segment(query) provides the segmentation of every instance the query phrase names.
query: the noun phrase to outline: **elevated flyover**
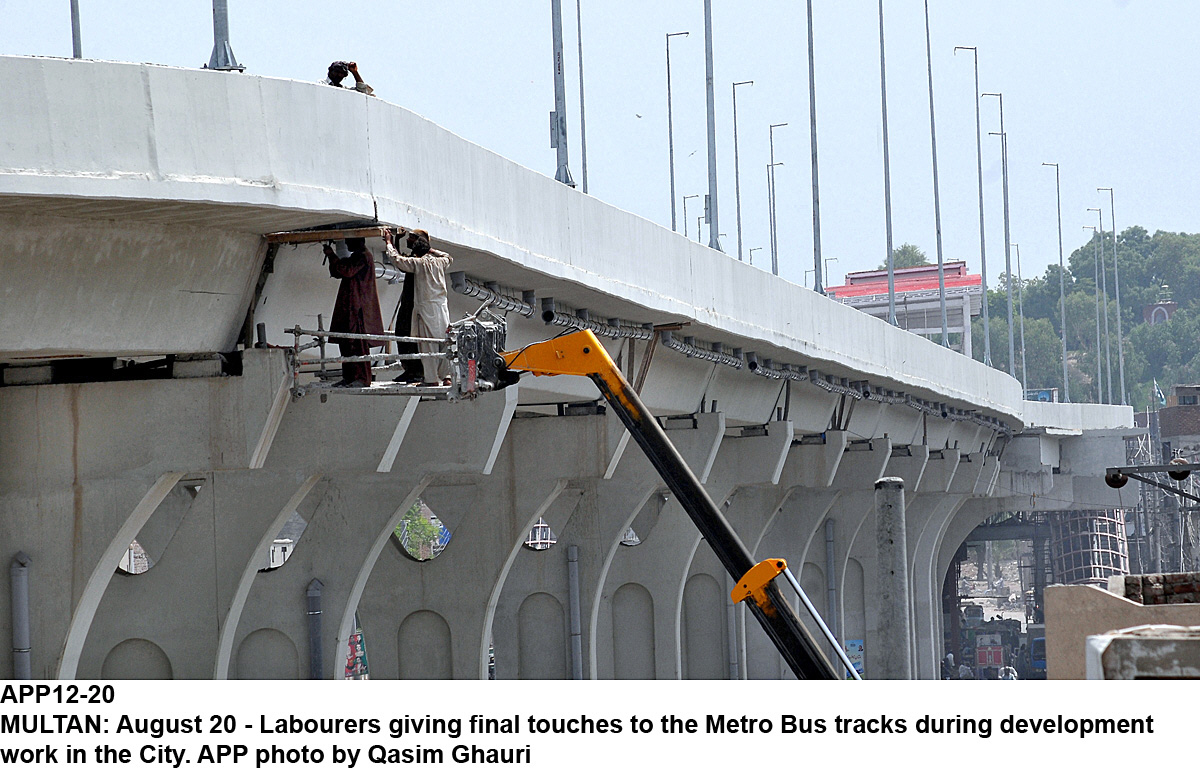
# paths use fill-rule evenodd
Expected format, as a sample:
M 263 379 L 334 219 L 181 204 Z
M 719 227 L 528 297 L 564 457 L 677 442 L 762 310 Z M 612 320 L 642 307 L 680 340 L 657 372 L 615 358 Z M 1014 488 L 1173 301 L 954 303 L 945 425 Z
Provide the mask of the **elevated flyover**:
M 379 223 L 426 229 L 467 281 L 530 306 L 508 314 L 510 348 L 562 332 L 541 322 L 542 309 L 611 330 L 604 342 L 757 557 L 784 556 L 842 639 L 864 639 L 867 676 L 879 651 L 909 641 L 913 676 L 935 677 L 941 648 L 940 585 L 960 540 L 989 513 L 1026 504 L 1115 504 L 1101 480 L 1133 418 L 1129 407 L 1027 404 L 1013 378 L 527 170 L 387 101 L 327 86 L 233 73 L 75 60 L 0 56 L 0 75 L 22 87 L 0 93 L 0 290 L 0 550 L 27 553 L 34 677 L 157 675 L 191 678 L 341 676 L 356 612 L 368 645 L 372 677 L 485 677 L 493 644 L 498 677 L 769 677 L 784 671 L 763 637 L 727 604 L 730 581 L 585 378 L 534 378 L 471 403 L 420 402 L 414 397 L 292 399 L 283 330 L 330 313 L 336 290 L 315 245 L 269 250 L 265 234 L 334 224 Z M 883 627 L 872 604 L 891 571 L 876 564 L 873 483 L 886 474 L 907 483 L 910 623 Z M 419 497 L 437 513 L 454 537 L 438 559 L 411 563 L 391 538 L 395 525 Z M 275 536 L 296 515 L 306 527 L 285 564 L 262 573 Z M 524 538 L 539 519 L 551 525 L 559 542 L 543 553 L 524 549 Z M 135 538 L 154 564 L 142 575 L 114 571 Z M 399 286 L 379 283 L 385 318 L 396 308 Z M 451 293 L 451 317 L 477 308 L 479 299 Z M 12 611 L 0 595 L 0 637 L 8 644 Z M 266 324 L 268 348 L 253 348 L 257 323 Z M 306 593 L 319 597 L 321 615 L 308 615 Z M 641 544 L 621 544 L 631 528 Z

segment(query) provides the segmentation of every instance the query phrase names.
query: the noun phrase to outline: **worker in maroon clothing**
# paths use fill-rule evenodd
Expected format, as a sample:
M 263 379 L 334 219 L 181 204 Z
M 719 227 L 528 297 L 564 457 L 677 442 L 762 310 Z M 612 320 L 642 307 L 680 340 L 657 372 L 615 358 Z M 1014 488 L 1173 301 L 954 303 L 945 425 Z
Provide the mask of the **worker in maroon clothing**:
M 347 238 L 345 242 L 350 252 L 348 257 L 340 258 L 328 244 L 323 247 L 329 263 L 330 276 L 341 279 L 329 331 L 358 334 L 383 334 L 384 330 L 376 287 L 374 258 L 366 247 L 365 238 Z M 343 362 L 342 371 L 343 379 L 334 387 L 370 387 L 373 377 L 370 361 Z M 369 354 L 370 348 L 383 343 L 370 340 L 331 337 L 329 341 L 339 346 L 342 356 L 364 356 Z

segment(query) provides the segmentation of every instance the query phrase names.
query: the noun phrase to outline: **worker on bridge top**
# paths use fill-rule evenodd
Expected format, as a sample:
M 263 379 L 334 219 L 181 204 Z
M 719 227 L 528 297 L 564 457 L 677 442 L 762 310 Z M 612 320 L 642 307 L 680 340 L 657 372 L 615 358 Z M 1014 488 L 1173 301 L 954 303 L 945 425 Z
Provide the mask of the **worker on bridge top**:
M 383 231 L 386 259 L 402 271 L 413 273 L 414 289 L 413 311 L 411 321 L 412 336 L 439 339 L 446 338 L 449 323 L 448 300 L 445 272 L 453 260 L 448 254 L 431 248 L 428 235 L 425 231 L 400 229 L 395 235 L 387 229 Z M 423 358 L 422 362 L 425 385 L 448 385 L 450 381 L 450 366 L 445 358 Z M 439 348 L 432 343 L 420 343 L 420 350 L 424 353 L 438 352 Z
M 376 287 L 374 258 L 366 246 L 365 237 L 345 239 L 349 254 L 341 258 L 327 243 L 323 250 L 329 262 L 330 275 L 341 280 L 330 324 L 330 331 L 352 334 L 383 334 L 384 330 Z M 373 377 L 370 361 L 343 362 L 342 369 L 343 378 L 336 387 L 370 387 Z M 342 356 L 368 356 L 371 347 L 384 344 L 373 340 L 330 337 L 330 342 L 338 345 Z
M 343 88 L 352 88 L 369 96 L 374 95 L 374 90 L 364 81 L 359 73 L 356 62 L 334 61 L 329 66 L 326 79 L 323 83 L 334 86 L 343 87 L 342 81 L 349 75 L 353 76 L 356 84 L 352 87 L 347 86 Z

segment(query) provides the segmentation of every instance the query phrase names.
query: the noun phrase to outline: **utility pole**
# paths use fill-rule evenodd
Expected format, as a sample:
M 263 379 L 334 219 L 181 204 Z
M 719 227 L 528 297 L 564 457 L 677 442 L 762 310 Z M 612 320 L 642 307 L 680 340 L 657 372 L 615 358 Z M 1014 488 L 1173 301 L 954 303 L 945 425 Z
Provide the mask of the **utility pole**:
M 568 139 L 566 123 L 565 90 L 565 77 L 564 73 L 561 6 L 561 0 L 551 0 L 552 10 L 552 35 L 554 74 L 555 108 L 551 115 L 551 147 L 557 150 L 557 165 L 555 180 L 573 188 L 575 183 L 568 168 Z

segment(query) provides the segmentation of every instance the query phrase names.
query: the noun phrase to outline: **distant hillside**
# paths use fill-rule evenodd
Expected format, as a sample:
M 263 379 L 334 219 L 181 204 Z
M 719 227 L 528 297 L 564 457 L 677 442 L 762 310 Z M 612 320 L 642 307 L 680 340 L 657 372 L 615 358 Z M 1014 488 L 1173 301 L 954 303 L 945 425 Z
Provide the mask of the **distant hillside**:
M 1165 392 L 1176 383 L 1200 383 L 1200 234 L 1156 232 L 1151 236 L 1144 227 L 1132 226 L 1120 233 L 1117 243 L 1122 303 L 1118 312 L 1113 266 L 1113 233 L 1096 236 L 1069 256 L 1065 283 L 1070 399 L 1092 403 L 1109 397 L 1107 361 L 1110 357 L 1114 399 L 1120 398 L 1117 328 L 1118 313 L 1123 331 L 1126 383 L 1132 405 L 1142 408 L 1152 401 L 1154 379 Z M 1027 386 L 1031 388 L 1062 387 L 1060 295 L 1059 267 L 1055 261 L 1042 276 L 1024 281 L 1024 296 Z M 1007 277 L 1002 275 L 998 289 L 989 292 L 992 359 L 994 367 L 1008 371 Z M 1102 250 L 1109 303 L 1107 313 L 1112 353 L 1105 353 L 1104 312 L 1097 309 L 1097 297 L 1096 262 L 1097 250 Z M 1154 326 L 1143 321 L 1143 308 L 1167 297 L 1178 306 L 1170 321 Z M 973 323 L 974 353 L 983 353 L 983 320 Z M 1015 324 L 1017 377 L 1021 377 L 1019 327 Z M 1097 358 L 1100 354 L 1099 376 L 1102 386 L 1097 386 Z M 1097 341 L 1097 317 L 1101 335 Z

